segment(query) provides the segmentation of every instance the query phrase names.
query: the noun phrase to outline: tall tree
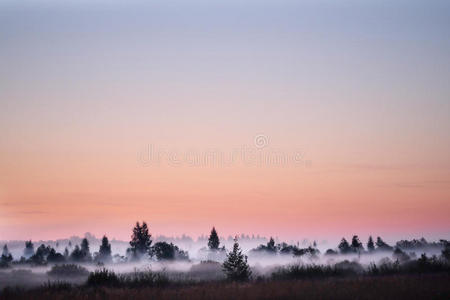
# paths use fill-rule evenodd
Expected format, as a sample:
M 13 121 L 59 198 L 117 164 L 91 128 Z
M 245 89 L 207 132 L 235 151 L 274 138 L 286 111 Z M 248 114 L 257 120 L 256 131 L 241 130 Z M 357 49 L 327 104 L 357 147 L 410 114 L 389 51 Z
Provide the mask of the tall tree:
M 228 279 L 235 281 L 248 281 L 251 275 L 251 271 L 249 266 L 247 262 L 247 256 L 245 256 L 240 248 L 236 236 L 234 240 L 233 250 L 227 254 L 227 258 L 222 266 L 225 273 Z
M 275 242 L 273 238 L 271 236 L 270 239 L 268 243 L 267 244 L 267 250 L 271 252 L 276 252 Z
M 86 261 L 90 261 L 92 258 L 90 251 L 89 245 L 89 241 L 86 239 L 88 238 L 84 238 L 81 243 L 81 250 L 83 254 L 83 260 Z
M 374 243 L 372 236 L 369 236 L 369 238 L 367 244 L 367 248 L 369 252 L 371 252 L 375 250 L 375 246 Z
M 342 239 L 339 245 L 338 246 L 339 250 L 341 254 L 349 254 L 347 253 L 351 252 L 351 248 L 348 242 L 345 238 L 342 238 Z
M 146 222 L 143 222 L 142 227 L 138 221 L 133 229 L 133 232 L 130 243 L 131 248 L 130 249 L 133 259 L 138 259 L 142 258 L 146 254 L 150 254 L 152 240 L 151 239 L 151 234 L 149 234 L 148 226 L 147 226 Z
M 11 253 L 9 253 L 9 248 L 8 250 L 7 244 L 5 244 L 2 251 L 2 256 L 7 256 Z
M 352 238 L 351 247 L 354 252 L 358 252 L 359 253 L 362 249 L 363 251 L 363 246 L 359 239 L 360 238 L 356 235 L 355 234 Z
M 28 258 L 34 255 L 34 246 L 31 240 L 25 242 L 24 257 L 27 258 Z
M 84 255 L 83 250 L 82 252 L 79 246 L 80 245 L 76 245 L 70 256 L 71 259 L 76 262 L 82 262 L 84 259 Z
M 213 227 L 210 234 L 208 241 L 208 247 L 212 250 L 217 250 L 219 247 L 220 243 L 218 235 L 216 230 L 215 227 Z
M 108 263 L 112 261 L 111 250 L 111 245 L 109 242 L 109 241 L 105 234 L 102 239 L 102 242 L 99 249 L 99 253 L 98 260 L 105 263 Z
M 1 257 L 0 258 L 0 267 L 9 267 L 10 263 L 12 262 L 13 258 L 6 244 L 5 244 L 3 248 Z

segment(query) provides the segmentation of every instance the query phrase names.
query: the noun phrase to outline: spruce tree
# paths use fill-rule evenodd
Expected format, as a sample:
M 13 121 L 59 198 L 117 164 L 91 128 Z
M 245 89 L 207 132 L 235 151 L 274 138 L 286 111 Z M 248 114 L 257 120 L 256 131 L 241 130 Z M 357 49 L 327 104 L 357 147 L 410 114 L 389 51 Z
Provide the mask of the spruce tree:
M 267 244 L 267 250 L 271 252 L 276 252 L 275 242 L 273 238 L 271 236 L 270 239 L 268 243 Z
M 234 240 L 233 250 L 227 254 L 227 258 L 223 264 L 223 270 L 229 280 L 238 281 L 248 281 L 251 275 L 251 271 L 249 266 L 247 262 L 247 256 L 243 255 L 242 251 L 239 246 L 236 236 Z
M 3 248 L 2 254 L 0 258 L 0 267 L 9 267 L 10 263 L 12 262 L 13 258 L 11 254 L 8 249 L 7 245 L 5 244 Z
M 90 261 L 92 258 L 90 251 L 89 245 L 89 241 L 86 239 L 88 238 L 84 238 L 81 243 L 81 250 L 83 254 L 83 260 L 86 261 Z
M 31 240 L 25 242 L 24 257 L 27 258 L 28 258 L 34 255 L 34 246 Z
M 143 221 L 142 227 L 138 221 L 133 229 L 133 233 L 131 237 L 130 246 L 131 246 L 130 251 L 132 255 L 132 259 L 139 259 L 146 254 L 150 254 L 152 240 L 151 239 L 151 235 L 149 232 L 147 224 Z
M 210 234 L 208 241 L 208 247 L 212 250 L 217 250 L 219 247 L 220 243 L 218 235 L 216 231 L 215 227 L 213 227 Z
M 348 254 L 351 250 L 350 246 L 346 239 L 344 238 L 343 237 L 339 245 L 338 246 L 339 249 L 341 254 Z
M 98 260 L 105 263 L 108 263 L 112 261 L 111 250 L 111 245 L 109 242 L 109 241 L 105 234 L 102 239 L 102 242 L 99 249 L 99 253 Z
M 367 248 L 369 252 L 371 252 L 375 250 L 375 247 L 374 242 L 371 235 L 370 237 L 369 235 L 369 238 L 367 244 Z
M 351 247 L 354 252 L 361 252 L 359 251 L 363 250 L 363 248 L 362 244 L 359 239 L 357 235 L 354 235 L 352 239 Z

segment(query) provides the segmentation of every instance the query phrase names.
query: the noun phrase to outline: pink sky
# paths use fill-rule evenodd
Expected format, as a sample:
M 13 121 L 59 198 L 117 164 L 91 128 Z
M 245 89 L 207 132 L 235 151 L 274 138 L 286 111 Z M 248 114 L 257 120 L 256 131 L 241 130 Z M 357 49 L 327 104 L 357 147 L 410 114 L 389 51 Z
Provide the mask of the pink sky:
M 407 7 L 377 1 L 340 7 L 328 1 L 316 7 L 308 2 L 264 1 L 240 5 L 232 1 L 219 4 L 148 4 L 138 3 L 125 7 L 100 1 L 93 4 L 69 1 L 66 6 L 50 0 L 46 5 L 7 2 L 0 4 L 0 11 L 7 11 L 0 19 L 0 105 L 0 239 L 49 239 L 87 233 L 129 239 L 131 227 L 137 220 L 147 220 L 153 233 L 168 235 L 206 235 L 214 224 L 224 236 L 243 233 L 279 236 L 283 238 L 334 238 L 343 236 L 377 234 L 389 237 L 450 237 L 450 101 L 450 59 L 449 20 L 445 3 L 414 3 Z M 195 165 L 186 157 L 204 157 L 204 153 L 219 153 L 227 156 L 244 148 L 254 155 L 277 153 L 297 160 L 281 164 L 260 164 L 239 159 L 227 164 Z M 146 164 L 145 149 L 150 145 L 163 154 L 159 164 Z M 269 143 L 261 150 L 254 145 L 254 137 L 263 134 Z

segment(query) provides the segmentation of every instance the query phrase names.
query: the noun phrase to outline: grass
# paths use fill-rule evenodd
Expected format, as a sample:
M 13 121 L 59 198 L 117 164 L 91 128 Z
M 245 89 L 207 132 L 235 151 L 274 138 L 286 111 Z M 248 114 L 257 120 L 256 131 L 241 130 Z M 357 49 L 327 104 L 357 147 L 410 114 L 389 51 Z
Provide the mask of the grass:
M 126 287 L 130 288 L 145 287 L 161 287 L 165 286 L 169 284 L 169 279 L 163 274 L 149 271 L 143 272 L 137 272 L 125 274 L 117 274 L 105 268 L 91 272 L 88 278 L 86 285 L 90 287 L 112 287 L 117 288 Z
M 249 300 L 256 299 L 450 299 L 450 276 L 444 273 L 436 274 L 401 275 L 389 276 L 360 276 L 344 278 L 331 277 L 323 280 L 306 279 L 302 280 L 269 280 L 246 283 L 214 282 L 203 283 L 186 286 L 150 287 L 126 287 L 116 288 L 101 286 L 94 287 L 90 286 L 51 288 L 42 288 L 31 290 L 16 290 L 12 289 L 5 291 L 0 295 L 0 299 L 131 299 L 135 300 L 144 299 L 241 299 Z
M 52 277 L 72 277 L 87 276 L 89 275 L 89 271 L 85 268 L 79 265 L 73 264 L 64 264 L 60 265 L 54 265 L 51 269 L 51 270 L 47 272 L 48 275 Z

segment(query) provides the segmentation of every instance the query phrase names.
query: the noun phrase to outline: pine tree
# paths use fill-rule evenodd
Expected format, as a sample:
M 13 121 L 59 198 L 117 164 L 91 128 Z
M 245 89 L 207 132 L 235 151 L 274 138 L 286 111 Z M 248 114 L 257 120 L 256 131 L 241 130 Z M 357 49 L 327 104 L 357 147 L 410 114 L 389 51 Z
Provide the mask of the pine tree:
M 243 255 L 238 243 L 236 236 L 234 240 L 233 250 L 227 254 L 227 258 L 223 264 L 223 270 L 229 280 L 238 281 L 248 281 L 251 275 L 251 271 L 249 266 L 247 262 L 247 256 Z
M 102 242 L 99 249 L 99 253 L 98 260 L 105 263 L 108 263 L 112 261 L 111 250 L 111 245 L 109 242 L 109 241 L 105 234 L 102 239 Z
M 375 250 L 375 247 L 374 242 L 371 235 L 370 237 L 369 235 L 369 238 L 367 244 L 367 248 L 369 252 L 371 252 Z
M 76 245 L 70 256 L 71 259 L 76 262 L 82 262 L 84 258 L 84 254 L 82 250 L 80 249 L 79 245 Z
M 215 227 L 213 227 L 210 234 L 208 241 L 208 247 L 212 250 L 217 250 L 219 247 L 220 243 L 218 235 L 216 231 Z
M 92 258 L 90 251 L 89 244 L 89 240 L 88 242 L 87 238 L 84 238 L 81 243 L 81 250 L 83 254 L 83 260 L 88 261 L 90 261 Z
M 151 235 L 145 222 L 143 222 L 142 227 L 138 221 L 133 229 L 133 233 L 131 237 L 130 246 L 131 246 L 130 251 L 133 259 L 139 259 L 146 254 L 150 254 L 152 240 L 151 239 Z
M 267 244 L 267 250 L 272 252 L 276 252 L 275 242 L 273 238 L 271 236 L 270 239 L 268 243 Z
M 31 240 L 25 242 L 24 257 L 27 258 L 28 258 L 34 255 L 34 246 Z
M 5 244 L 2 251 L 2 256 L 8 256 L 9 254 L 9 250 L 7 246 L 7 244 Z
M 339 245 L 338 246 L 339 249 L 341 254 L 348 254 L 351 250 L 350 246 L 346 239 L 344 238 L 343 237 Z
M 64 256 L 66 260 L 69 258 L 69 251 L 67 247 L 66 247 L 64 251 Z
M 362 244 L 359 239 L 357 235 L 354 235 L 352 239 L 351 247 L 354 252 L 361 252 L 359 251 L 363 250 L 363 248 Z
M 0 267 L 9 267 L 10 263 L 12 262 L 13 258 L 6 244 L 5 244 L 3 248 L 1 257 L 0 258 Z

